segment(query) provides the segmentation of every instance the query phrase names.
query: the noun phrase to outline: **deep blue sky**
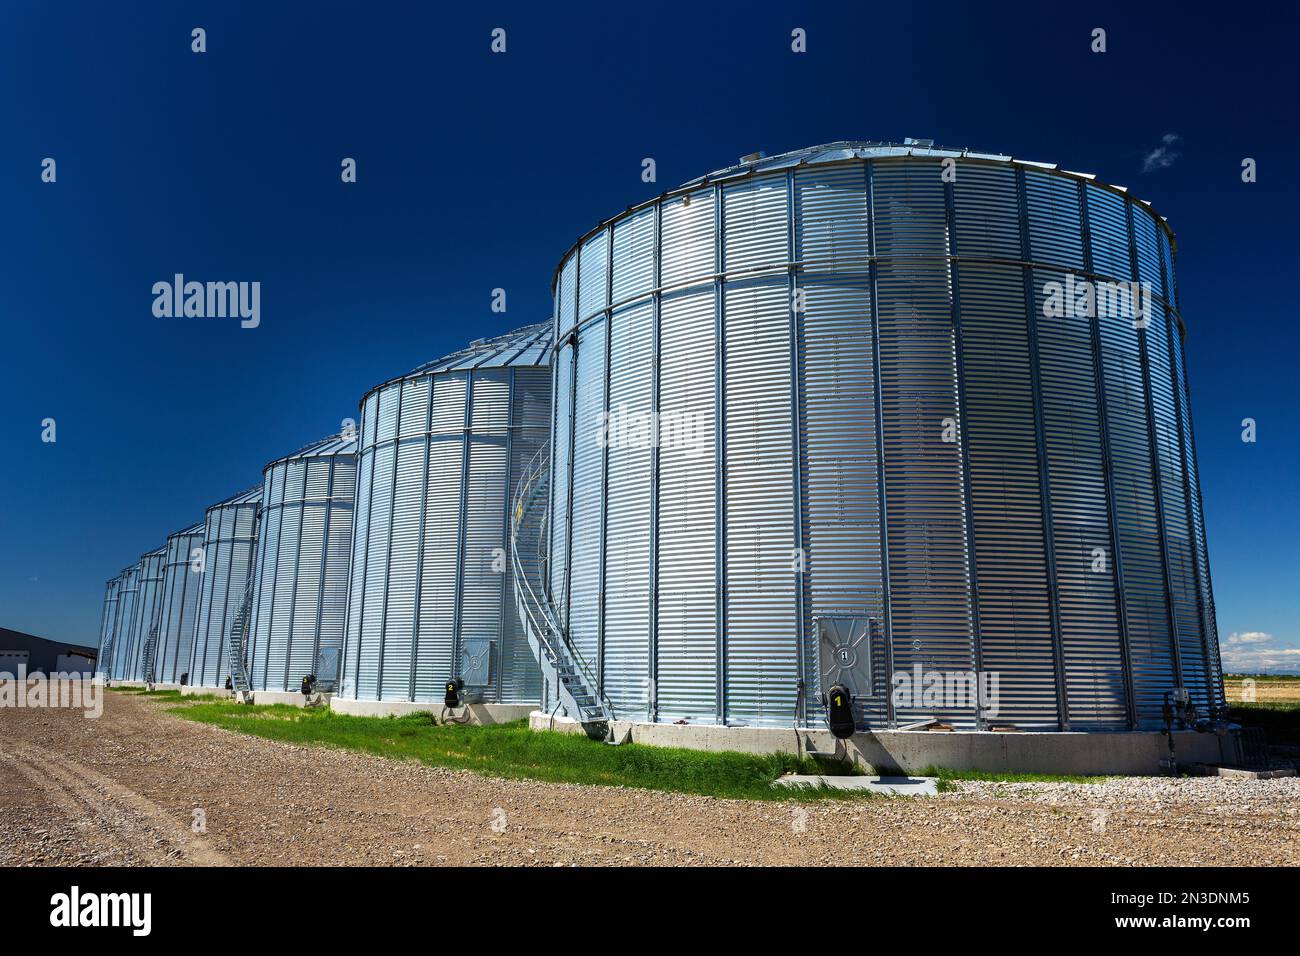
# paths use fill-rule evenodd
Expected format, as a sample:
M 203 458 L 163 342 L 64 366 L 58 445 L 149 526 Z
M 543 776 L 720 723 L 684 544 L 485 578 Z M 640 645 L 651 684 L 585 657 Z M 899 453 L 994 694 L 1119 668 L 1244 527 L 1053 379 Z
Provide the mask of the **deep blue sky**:
M 1252 7 L 1239 16 L 1198 14 L 1186 4 L 971 5 L 839 4 L 556 4 L 216 3 L 60 4 L 7 0 L 0 11 L 0 283 L 4 466 L 0 468 L 0 625 L 65 640 L 95 643 L 104 581 L 221 498 L 258 481 L 264 462 L 336 429 L 366 388 L 480 336 L 548 317 L 551 269 L 578 234 L 624 207 L 760 148 L 770 153 L 836 139 L 930 137 L 942 145 L 1002 152 L 1095 173 L 1153 202 L 1175 228 L 1214 585 L 1225 654 L 1300 648 L 1300 446 L 1296 440 L 1300 346 L 1294 302 L 1297 244 L 1295 13 Z M 150 286 L 178 271 L 194 278 L 262 281 L 262 327 L 243 331 L 234 320 L 154 319 Z M 1144 173 L 1144 157 L 1175 133 L 1173 164 Z M 339 161 L 358 159 L 359 183 L 340 183 Z M 492 288 L 508 290 L 508 315 L 489 311 Z M 208 53 L 190 53 L 192 27 L 207 28 Z M 657 159 L 659 184 L 641 183 L 640 160 Z M 489 32 L 507 29 L 508 53 L 490 54 Z M 1240 161 L 1258 159 L 1259 183 L 1241 183 Z M 1108 53 L 1090 53 L 1090 30 L 1107 29 Z M 808 30 L 808 53 L 789 51 L 794 26 Z M 58 183 L 40 183 L 40 161 L 57 159 Z M 1242 443 L 1240 421 L 1258 419 L 1259 442 Z M 57 419 L 57 444 L 39 440 L 44 417 Z

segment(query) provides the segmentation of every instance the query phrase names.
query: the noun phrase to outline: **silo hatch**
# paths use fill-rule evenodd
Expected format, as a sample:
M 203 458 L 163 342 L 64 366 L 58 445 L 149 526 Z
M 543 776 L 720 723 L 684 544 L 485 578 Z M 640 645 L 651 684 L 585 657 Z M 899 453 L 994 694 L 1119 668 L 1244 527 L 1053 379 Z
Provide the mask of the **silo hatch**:
M 871 697 L 873 689 L 871 662 L 875 621 L 867 616 L 846 616 L 819 616 L 814 622 L 818 632 L 821 687 L 842 686 L 855 697 Z
M 493 641 L 482 639 L 464 640 L 462 647 L 461 676 L 466 685 L 472 687 L 487 687 L 490 682 L 491 661 Z
M 323 691 L 334 691 L 338 682 L 340 666 L 340 657 L 341 649 L 336 647 L 321 647 L 318 652 L 316 673 L 317 677 L 317 689 Z

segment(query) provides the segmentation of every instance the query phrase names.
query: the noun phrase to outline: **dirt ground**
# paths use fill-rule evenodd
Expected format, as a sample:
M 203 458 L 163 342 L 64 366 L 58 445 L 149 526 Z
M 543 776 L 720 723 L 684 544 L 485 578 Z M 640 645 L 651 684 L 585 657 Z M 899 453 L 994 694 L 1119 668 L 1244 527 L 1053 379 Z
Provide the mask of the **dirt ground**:
M 876 799 L 863 803 L 760 803 L 631 790 L 499 780 L 334 750 L 283 745 L 179 719 L 150 699 L 109 693 L 102 718 L 88 721 L 76 710 L 0 709 L 0 865 L 276 864 L 509 865 L 845 864 L 1290 865 L 1300 864 L 1300 780 L 1118 780 L 1103 784 L 962 785 L 960 792 L 929 798 Z M 206 822 L 195 833 L 196 810 Z

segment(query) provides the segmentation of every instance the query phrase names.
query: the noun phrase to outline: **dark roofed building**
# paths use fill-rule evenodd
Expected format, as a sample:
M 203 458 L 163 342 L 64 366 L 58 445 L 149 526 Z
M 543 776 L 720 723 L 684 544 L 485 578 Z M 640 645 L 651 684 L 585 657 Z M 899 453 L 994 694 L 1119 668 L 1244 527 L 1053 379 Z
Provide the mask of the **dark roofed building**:
M 6 628 L 0 628 L 0 674 L 16 675 L 20 665 L 25 667 L 28 674 L 40 673 L 76 672 L 93 673 L 97 654 L 94 647 L 49 640 Z

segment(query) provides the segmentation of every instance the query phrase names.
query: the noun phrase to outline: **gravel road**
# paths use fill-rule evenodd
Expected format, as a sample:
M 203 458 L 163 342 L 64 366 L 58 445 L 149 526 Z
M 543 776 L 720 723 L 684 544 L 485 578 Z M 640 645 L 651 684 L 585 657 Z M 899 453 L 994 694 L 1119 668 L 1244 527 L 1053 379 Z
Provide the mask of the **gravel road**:
M 1122 779 L 1097 785 L 962 783 L 958 792 L 927 798 L 879 798 L 861 803 L 788 804 L 735 801 L 624 789 L 499 780 L 336 750 L 285 745 L 181 720 L 150 699 L 109 693 L 102 718 L 89 721 L 73 710 L 0 709 L 0 865 L 276 864 L 491 865 L 732 865 L 843 864 L 1270 865 L 1300 865 L 1300 779 Z

